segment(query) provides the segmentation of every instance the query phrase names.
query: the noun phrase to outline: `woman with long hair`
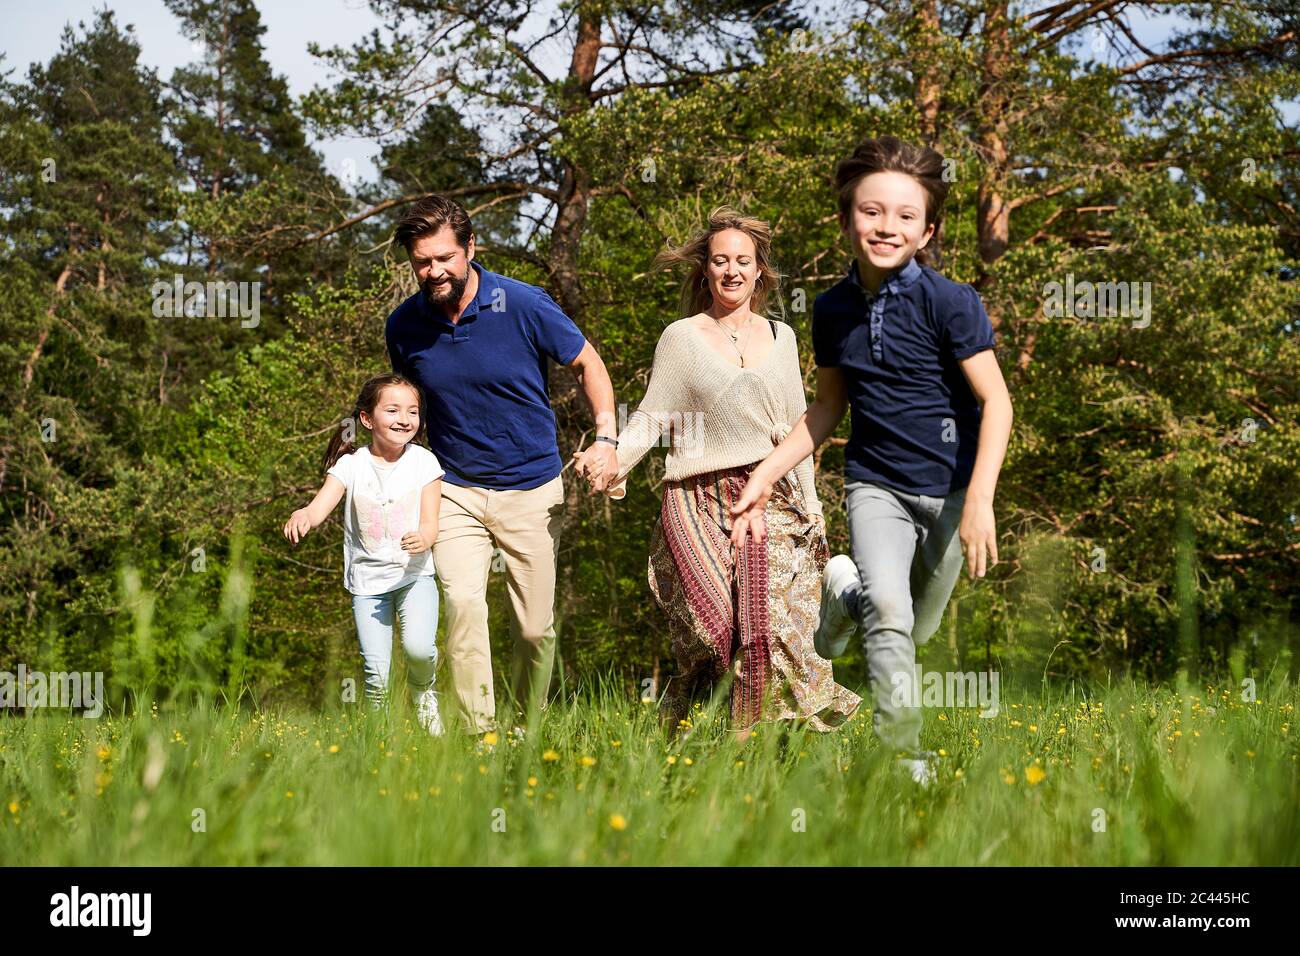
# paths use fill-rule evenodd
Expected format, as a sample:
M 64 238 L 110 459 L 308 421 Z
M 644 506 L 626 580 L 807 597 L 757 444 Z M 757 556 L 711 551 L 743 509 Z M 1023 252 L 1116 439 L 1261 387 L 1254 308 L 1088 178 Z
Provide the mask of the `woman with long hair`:
M 711 212 L 707 227 L 681 246 L 664 250 L 655 259 L 655 267 L 685 267 L 681 318 L 666 327 L 657 345 L 647 393 L 617 439 L 618 475 L 602 474 L 599 464 L 579 454 L 577 468 L 596 488 L 619 500 L 625 495 L 628 472 L 667 434 L 668 442 L 662 509 L 651 536 L 648 577 L 655 599 L 668 616 L 677 672 L 664 693 L 661 714 L 673 728 L 688 714 L 693 698 L 731 672 L 731 726 L 742 733 L 761 719 L 800 720 L 822 732 L 842 724 L 859 707 L 859 697 L 835 683 L 830 664 L 816 655 L 812 641 L 820 610 L 822 572 L 829 555 L 810 456 L 779 481 L 767 509 L 768 536 L 761 545 L 751 538 L 733 551 L 729 507 L 737 500 L 753 467 L 765 458 L 806 410 L 806 400 L 794 331 L 786 324 L 767 317 L 770 304 L 778 302 L 779 276 L 771 262 L 771 229 L 762 221 L 723 206 Z

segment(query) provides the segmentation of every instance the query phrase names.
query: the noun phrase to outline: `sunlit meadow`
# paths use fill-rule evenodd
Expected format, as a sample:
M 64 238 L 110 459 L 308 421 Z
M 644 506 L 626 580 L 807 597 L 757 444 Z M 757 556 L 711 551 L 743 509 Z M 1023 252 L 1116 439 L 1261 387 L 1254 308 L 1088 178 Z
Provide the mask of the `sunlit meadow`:
M 0 718 L 0 858 L 5 864 L 363 865 L 683 864 L 1294 865 L 1300 857 L 1294 684 L 1279 678 L 1259 684 L 1256 701 L 1244 701 L 1237 687 L 1152 688 L 1126 683 L 1086 694 L 1069 688 L 1039 696 L 1004 691 L 999 715 L 982 719 L 975 709 L 927 710 L 924 743 L 938 753 L 938 783 L 924 790 L 898 771 L 872 735 L 866 712 L 830 736 L 766 724 L 744 741 L 734 739 L 715 704 L 698 708 L 690 724 L 671 737 L 658 728 L 654 709 L 609 682 L 574 700 L 554 704 L 527 736 L 428 738 L 405 708 L 384 717 L 358 707 L 327 713 L 165 705 L 95 720 L 53 711 Z

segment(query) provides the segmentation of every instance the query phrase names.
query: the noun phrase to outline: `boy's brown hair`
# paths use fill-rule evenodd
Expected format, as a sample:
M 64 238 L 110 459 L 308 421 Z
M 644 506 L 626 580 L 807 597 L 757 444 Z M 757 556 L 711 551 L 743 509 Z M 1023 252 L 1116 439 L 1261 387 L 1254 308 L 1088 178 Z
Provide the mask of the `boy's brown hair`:
M 938 268 L 941 262 L 942 211 L 950 186 L 944 178 L 945 164 L 943 156 L 933 149 L 912 145 L 891 135 L 861 140 L 851 154 L 838 162 L 835 173 L 835 183 L 838 194 L 838 207 L 841 226 L 849 221 L 855 187 L 863 177 L 879 172 L 898 172 L 913 177 L 922 187 L 926 196 L 925 220 L 927 226 L 934 224 L 934 233 L 926 247 L 917 251 L 916 258 L 919 264 Z

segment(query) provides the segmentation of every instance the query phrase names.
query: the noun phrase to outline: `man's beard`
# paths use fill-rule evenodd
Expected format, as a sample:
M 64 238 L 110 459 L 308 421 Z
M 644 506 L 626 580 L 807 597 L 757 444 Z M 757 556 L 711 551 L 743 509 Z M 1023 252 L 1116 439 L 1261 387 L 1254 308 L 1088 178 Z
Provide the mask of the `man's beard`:
M 458 304 L 468 282 L 468 272 L 463 276 L 449 276 L 449 280 L 440 290 L 436 290 L 431 280 L 427 280 L 422 284 L 421 289 L 428 304 L 437 309 L 444 309 Z

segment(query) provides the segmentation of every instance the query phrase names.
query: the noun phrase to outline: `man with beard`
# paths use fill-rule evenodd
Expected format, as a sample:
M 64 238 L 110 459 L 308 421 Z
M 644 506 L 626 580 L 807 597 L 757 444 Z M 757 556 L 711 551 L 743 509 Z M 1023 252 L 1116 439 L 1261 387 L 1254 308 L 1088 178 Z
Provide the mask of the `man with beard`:
M 577 456 L 585 470 L 615 474 L 616 422 L 612 385 L 602 360 L 577 327 L 543 289 L 488 271 L 475 262 L 475 235 L 467 212 L 452 199 L 434 194 L 416 203 L 397 225 L 394 238 L 406 249 L 420 289 L 387 318 L 386 341 L 393 370 L 419 384 L 424 395 L 430 446 L 446 471 L 434 558 L 446 605 L 446 654 L 460 710 L 472 734 L 494 729 L 496 712 L 488 628 L 487 581 L 496 547 L 505 564 L 514 644 L 512 687 L 517 713 L 544 704 L 550 680 L 555 638 L 553 619 L 557 547 L 565 504 L 555 418 L 548 396 L 548 359 L 570 368 L 591 407 L 598 431 L 591 447 Z

